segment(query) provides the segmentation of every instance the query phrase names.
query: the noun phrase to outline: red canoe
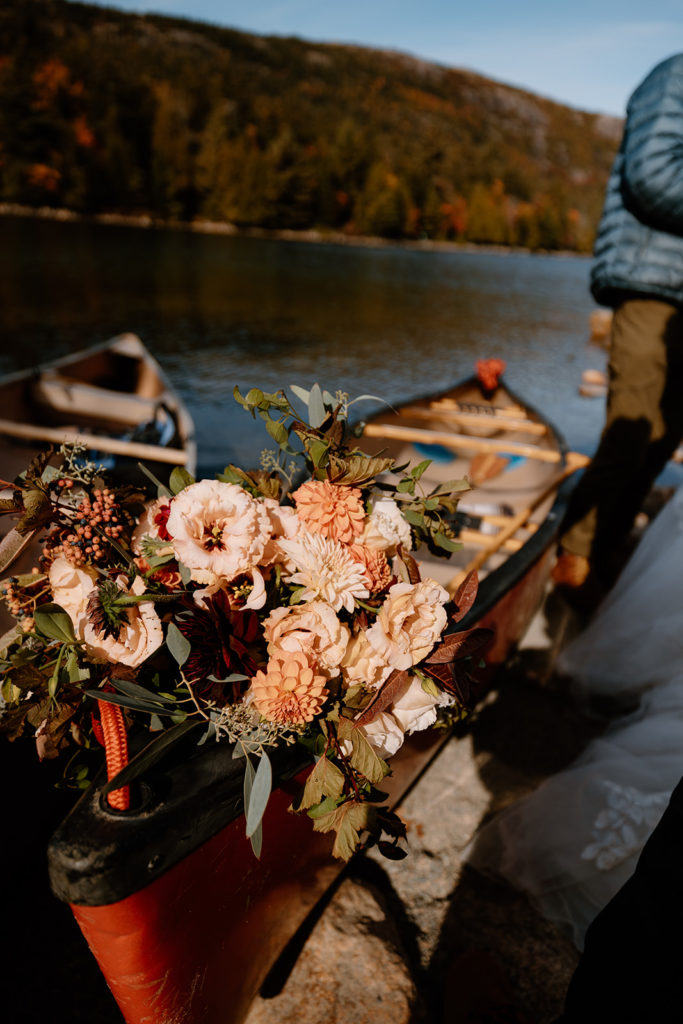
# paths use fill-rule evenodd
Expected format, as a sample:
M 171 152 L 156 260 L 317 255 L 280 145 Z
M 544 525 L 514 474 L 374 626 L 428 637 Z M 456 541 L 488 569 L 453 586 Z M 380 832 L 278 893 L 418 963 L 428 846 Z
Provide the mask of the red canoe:
M 310 820 L 286 811 L 306 768 L 285 751 L 279 761 L 279 784 L 266 808 L 262 857 L 257 861 L 244 834 L 241 766 L 224 743 L 189 750 L 187 759 L 157 766 L 138 790 L 136 807 L 124 813 L 110 810 L 96 785 L 87 792 L 55 833 L 48 852 L 53 892 L 69 903 L 128 1024 L 239 1024 L 273 964 L 342 867 L 330 857 L 331 837 L 312 832 Z M 474 566 L 482 578 L 476 604 L 458 629 L 485 624 L 495 631 L 481 674 L 481 688 L 510 655 L 541 601 L 552 563 L 554 540 L 569 489 L 564 483 L 574 467 L 561 438 L 545 420 L 502 386 L 487 400 L 474 379 L 450 391 L 374 418 L 366 427 L 365 450 L 387 450 L 401 461 L 434 459 L 425 483 L 473 475 L 481 483 L 460 502 L 463 550 L 441 566 L 429 560 L 427 571 L 452 587 Z M 383 785 L 395 804 L 435 755 L 447 736 L 439 730 L 412 735 L 392 762 L 393 775 Z

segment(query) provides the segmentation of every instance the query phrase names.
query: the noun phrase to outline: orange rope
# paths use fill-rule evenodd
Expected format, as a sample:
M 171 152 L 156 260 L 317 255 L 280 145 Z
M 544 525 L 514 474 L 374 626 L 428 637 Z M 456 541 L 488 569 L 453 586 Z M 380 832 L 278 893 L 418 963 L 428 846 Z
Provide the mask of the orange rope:
M 126 729 L 123 714 L 120 707 L 109 702 L 99 700 L 98 705 L 104 742 L 108 779 L 110 780 L 128 764 L 128 749 Z M 130 788 L 126 786 L 108 793 L 108 802 L 115 810 L 127 810 L 130 805 Z

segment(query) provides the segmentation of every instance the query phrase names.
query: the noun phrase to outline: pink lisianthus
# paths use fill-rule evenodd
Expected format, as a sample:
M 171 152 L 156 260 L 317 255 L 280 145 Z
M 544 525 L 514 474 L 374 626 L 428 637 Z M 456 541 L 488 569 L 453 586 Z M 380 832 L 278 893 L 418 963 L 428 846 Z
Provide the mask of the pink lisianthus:
M 211 573 L 216 577 L 229 581 L 242 574 L 251 574 L 263 558 L 266 545 L 272 534 L 271 519 L 265 506 L 238 485 L 217 481 L 204 480 L 187 487 L 173 499 L 167 525 L 174 551 L 179 561 L 195 573 Z

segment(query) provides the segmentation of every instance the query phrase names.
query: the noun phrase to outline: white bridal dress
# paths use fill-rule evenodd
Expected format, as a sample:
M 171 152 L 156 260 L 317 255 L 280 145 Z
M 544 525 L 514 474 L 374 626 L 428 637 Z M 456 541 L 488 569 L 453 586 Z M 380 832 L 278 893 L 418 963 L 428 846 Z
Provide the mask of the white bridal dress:
M 681 487 L 648 529 L 626 569 L 586 631 L 569 644 L 559 659 L 559 669 L 576 680 L 579 691 L 617 698 L 640 698 L 639 710 L 616 720 L 570 767 L 547 780 L 533 794 L 500 813 L 476 836 L 469 854 L 470 863 L 484 872 L 501 875 L 518 888 L 524 889 L 547 918 L 569 925 L 580 950 L 587 926 L 633 872 L 640 851 L 665 809 L 672 791 L 683 774 L 683 491 Z

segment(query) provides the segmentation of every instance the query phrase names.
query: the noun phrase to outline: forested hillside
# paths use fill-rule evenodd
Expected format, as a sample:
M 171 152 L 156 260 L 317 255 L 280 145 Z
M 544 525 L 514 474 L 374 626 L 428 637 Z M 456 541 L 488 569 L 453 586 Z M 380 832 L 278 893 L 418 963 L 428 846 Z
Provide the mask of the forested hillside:
M 591 245 L 621 125 L 616 119 L 578 111 L 470 73 L 423 62 L 398 53 L 253 35 L 179 19 L 134 15 L 64 0 L 2 0 L 0 7 L 0 202 L 65 208 L 84 213 L 147 214 L 159 219 L 226 221 L 244 227 L 323 229 L 394 238 L 425 238 L 584 251 Z

